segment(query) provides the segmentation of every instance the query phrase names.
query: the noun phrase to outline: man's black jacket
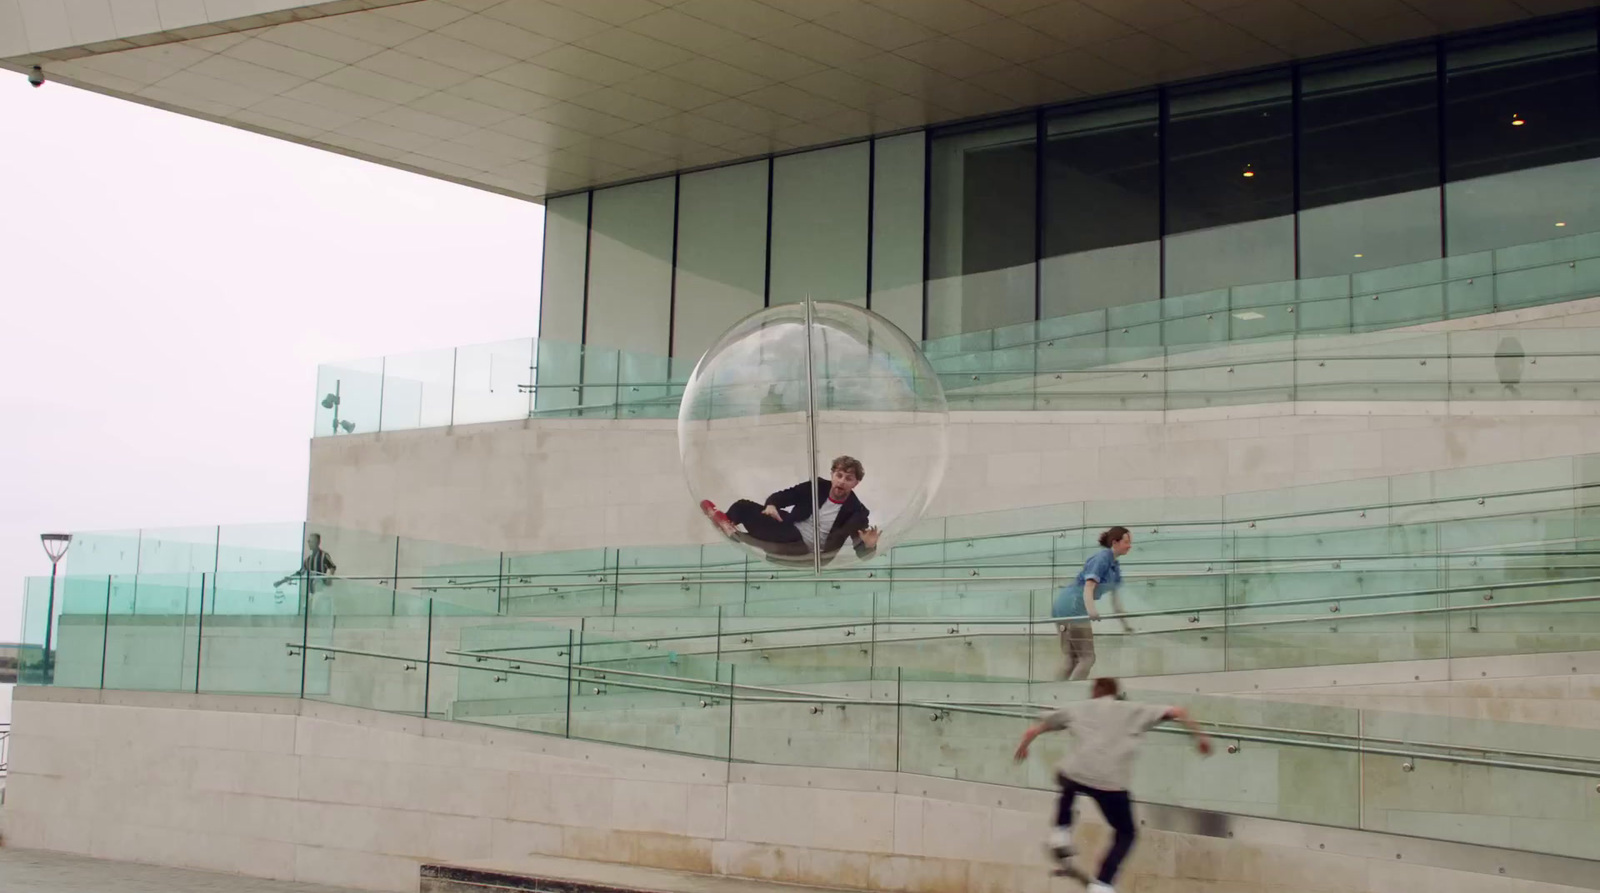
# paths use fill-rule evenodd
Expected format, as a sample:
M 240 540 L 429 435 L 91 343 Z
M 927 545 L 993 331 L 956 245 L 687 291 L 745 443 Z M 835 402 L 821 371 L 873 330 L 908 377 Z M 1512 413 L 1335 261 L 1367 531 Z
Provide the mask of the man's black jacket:
M 798 525 L 810 519 L 814 511 L 827 499 L 832 488 L 831 481 L 819 477 L 816 481 L 816 502 L 812 501 L 811 483 L 805 481 L 769 495 L 765 504 L 778 508 L 785 520 Z M 854 546 L 857 556 L 864 557 L 873 551 L 859 537 L 860 532 L 869 526 L 869 511 L 852 491 L 846 498 L 820 551 L 824 553 L 834 552 L 842 547 L 847 536 L 855 539 Z

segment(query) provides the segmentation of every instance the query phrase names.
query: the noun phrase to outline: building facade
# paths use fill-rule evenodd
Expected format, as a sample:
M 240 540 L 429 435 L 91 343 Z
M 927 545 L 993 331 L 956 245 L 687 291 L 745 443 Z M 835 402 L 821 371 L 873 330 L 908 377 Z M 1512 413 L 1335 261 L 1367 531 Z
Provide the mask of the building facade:
M 1403 289 L 1481 254 L 1594 233 L 1600 226 L 1594 184 L 1600 169 L 1600 86 L 1595 15 L 1589 14 L 1327 58 L 840 144 L 548 198 L 541 338 L 692 362 L 734 320 L 767 306 L 809 298 L 856 303 L 884 315 L 937 351 L 998 329 L 1160 301 L 1194 303 L 1220 290 L 1252 287 L 1289 301 L 1357 281 L 1356 291 Z M 539 365 L 564 378 L 579 375 L 576 357 L 548 356 Z

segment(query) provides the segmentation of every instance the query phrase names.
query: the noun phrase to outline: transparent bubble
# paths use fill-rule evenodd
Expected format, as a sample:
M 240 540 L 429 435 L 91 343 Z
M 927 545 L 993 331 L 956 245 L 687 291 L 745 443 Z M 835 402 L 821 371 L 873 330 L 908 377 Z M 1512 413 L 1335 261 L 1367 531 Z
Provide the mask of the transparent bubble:
M 829 302 L 806 302 L 776 306 L 747 317 L 722 336 L 700 360 L 687 383 L 678 418 L 680 457 L 689 489 L 715 528 L 756 555 L 781 564 L 841 567 L 882 555 L 918 521 L 942 482 L 947 454 L 947 406 L 938 378 L 918 346 L 887 319 L 856 306 Z M 834 463 L 841 456 L 854 457 L 865 471 L 853 486 L 848 467 L 835 487 Z M 807 507 L 821 502 L 823 510 L 809 513 Z

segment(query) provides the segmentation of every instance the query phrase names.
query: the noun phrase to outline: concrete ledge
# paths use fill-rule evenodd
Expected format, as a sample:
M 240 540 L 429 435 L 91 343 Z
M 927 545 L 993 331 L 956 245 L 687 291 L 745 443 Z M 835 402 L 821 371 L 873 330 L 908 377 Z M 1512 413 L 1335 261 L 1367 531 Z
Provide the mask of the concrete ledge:
M 497 866 L 493 863 L 454 865 L 425 864 L 420 868 L 421 893 L 474 893 L 485 890 L 514 890 L 541 893 L 770 893 L 774 891 L 814 891 L 843 889 L 810 886 L 686 872 L 677 872 L 639 866 L 592 862 L 554 857 L 539 857 L 520 861 L 515 868 Z

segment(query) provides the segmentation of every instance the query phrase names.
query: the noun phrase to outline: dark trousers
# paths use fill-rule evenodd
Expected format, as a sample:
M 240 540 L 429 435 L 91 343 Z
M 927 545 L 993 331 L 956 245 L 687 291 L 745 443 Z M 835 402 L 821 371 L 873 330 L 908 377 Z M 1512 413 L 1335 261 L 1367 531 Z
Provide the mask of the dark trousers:
M 1072 807 L 1075 797 L 1081 793 L 1094 800 L 1114 833 L 1114 839 L 1102 862 L 1097 879 L 1102 883 L 1111 885 L 1123 861 L 1132 847 L 1136 834 L 1132 813 L 1130 795 L 1125 791 L 1106 791 L 1080 784 L 1058 773 L 1058 778 L 1062 791 L 1058 806 L 1057 825 L 1069 829 L 1072 823 Z
M 733 523 L 743 526 L 750 537 L 765 543 L 778 544 L 801 544 L 801 551 L 804 551 L 802 536 L 797 526 L 792 522 L 774 519 L 762 513 L 764 506 L 748 500 L 741 499 L 733 503 L 727 510 L 726 514 Z

